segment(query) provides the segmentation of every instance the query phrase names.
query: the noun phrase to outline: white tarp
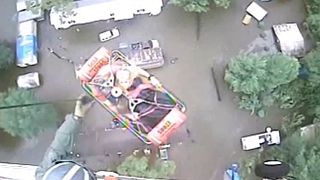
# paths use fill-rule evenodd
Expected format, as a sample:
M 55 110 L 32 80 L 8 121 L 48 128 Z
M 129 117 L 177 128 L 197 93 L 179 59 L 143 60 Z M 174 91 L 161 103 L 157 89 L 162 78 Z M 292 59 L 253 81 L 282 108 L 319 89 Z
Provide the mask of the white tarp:
M 20 88 L 28 89 L 33 88 L 40 86 L 40 84 L 39 73 L 35 72 L 34 73 L 30 73 L 18 76 L 17 81 L 17 86 Z
M 50 23 L 57 29 L 64 29 L 69 27 L 73 25 L 80 24 L 88 23 L 96 21 L 112 19 L 117 20 L 121 20 L 133 18 L 135 14 L 145 14 L 156 15 L 160 13 L 162 8 L 163 4 L 162 0 L 82 0 L 73 2 L 75 4 L 75 8 L 73 8 L 73 15 L 65 15 L 61 12 L 55 11 L 53 7 L 50 13 Z
M 259 21 L 260 21 L 266 16 L 268 12 L 255 2 L 253 2 L 247 7 L 246 11 L 256 19 Z
M 304 55 L 305 51 L 304 39 L 296 23 L 291 23 L 287 24 L 273 25 L 273 29 L 278 42 L 282 53 L 287 55 L 301 57 Z

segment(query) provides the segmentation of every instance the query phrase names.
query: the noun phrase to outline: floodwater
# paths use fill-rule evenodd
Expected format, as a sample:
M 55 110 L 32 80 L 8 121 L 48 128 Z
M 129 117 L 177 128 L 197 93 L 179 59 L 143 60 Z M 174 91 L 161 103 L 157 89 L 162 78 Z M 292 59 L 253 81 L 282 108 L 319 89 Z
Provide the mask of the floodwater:
M 254 19 L 247 27 L 241 24 L 245 9 L 251 0 L 234 1 L 228 10 L 213 8 L 211 12 L 201 15 L 199 40 L 196 40 L 196 18 L 194 14 L 185 12 L 181 9 L 170 5 L 165 6 L 161 14 L 155 17 L 140 16 L 132 20 L 117 22 L 98 22 L 79 26 L 59 31 L 50 26 L 48 20 L 39 23 L 40 64 L 25 70 L 41 72 L 43 85 L 37 91 L 38 96 L 45 100 L 55 100 L 75 98 L 83 92 L 75 78 L 72 65 L 57 59 L 48 52 L 47 48 L 53 48 L 61 55 L 80 63 L 102 45 L 108 48 L 115 48 L 121 42 L 128 42 L 152 39 L 158 39 L 163 49 L 167 62 L 164 67 L 150 71 L 169 89 L 175 93 L 187 106 L 188 121 L 186 125 L 190 130 L 193 142 L 189 139 L 182 140 L 182 144 L 174 144 L 170 151 L 170 156 L 177 164 L 177 178 L 185 180 L 204 179 L 215 180 L 222 179 L 223 170 L 232 162 L 236 162 L 252 153 L 244 152 L 240 149 L 240 137 L 249 134 L 263 131 L 266 125 L 270 125 L 276 128 L 280 125 L 279 111 L 275 108 L 273 114 L 268 114 L 265 119 L 249 116 L 249 112 L 238 109 L 235 102 L 234 95 L 227 87 L 223 80 L 223 73 L 230 57 L 247 50 L 250 43 L 256 39 L 263 30 L 259 29 Z M 79 141 L 76 145 L 78 152 L 83 152 L 83 157 L 88 165 L 92 166 L 101 163 L 100 167 L 93 166 L 97 169 L 106 169 L 108 159 L 102 157 L 105 151 L 110 152 L 112 156 L 117 156 L 113 153 L 119 150 L 130 152 L 137 146 L 143 146 L 128 134 L 122 132 L 109 134 L 104 132 L 104 127 L 108 126 L 111 119 L 109 114 L 97 104 L 90 112 L 83 125 L 82 131 L 86 133 L 79 135 Z M 291 22 L 302 22 L 304 18 L 303 0 L 281 2 L 275 1 L 260 4 L 270 13 L 264 20 L 266 29 L 270 29 L 272 24 Z M 19 151 L 20 146 L 16 147 L 15 153 L 3 152 L 0 148 L 0 160 L 37 164 L 48 143 L 48 139 L 52 138 L 52 132 L 48 132 L 29 145 L 28 152 L 36 152 L 32 159 L 25 154 L 23 150 Z M 120 37 L 105 43 L 98 43 L 98 33 L 115 26 L 120 29 Z M 14 13 L 7 9 L 3 4 L 11 7 L 14 3 L 10 0 L 1 0 L 1 18 L 12 18 Z M 211 66 L 215 69 L 218 87 L 223 101 L 218 101 L 211 73 Z M 4 26 L 1 26 L 0 36 L 14 36 L 10 30 L 2 30 Z M 72 112 L 73 104 L 67 104 L 62 107 L 67 112 Z M 7 19 L 1 19 L 2 23 L 9 23 L 12 27 L 12 22 Z M 175 64 L 170 64 L 169 60 L 176 58 Z M 3 158 L 7 157 L 17 156 L 20 158 Z M 87 147 L 80 146 L 81 142 Z

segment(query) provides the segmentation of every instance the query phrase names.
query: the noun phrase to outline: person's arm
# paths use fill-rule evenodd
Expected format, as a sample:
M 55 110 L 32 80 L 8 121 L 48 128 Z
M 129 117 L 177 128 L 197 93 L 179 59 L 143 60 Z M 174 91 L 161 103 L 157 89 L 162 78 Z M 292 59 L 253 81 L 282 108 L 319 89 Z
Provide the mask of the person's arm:
M 145 77 L 148 78 L 151 76 L 148 72 L 137 66 L 133 65 L 129 66 L 128 67 L 129 70 L 132 74 L 133 72 L 135 76 L 136 76 L 140 75 Z
M 75 138 L 75 136 L 80 128 L 80 126 L 82 119 L 93 103 L 92 100 L 87 97 L 83 95 L 79 97 L 76 103 L 75 110 L 73 114 L 66 115 L 65 120 L 59 128 L 56 133 L 54 139 L 49 147 L 46 152 L 39 166 L 36 171 L 35 175 L 37 180 L 42 178 L 47 169 L 51 167 L 57 161 L 62 160 L 72 151 Z
M 47 169 L 52 166 L 55 162 L 63 159 L 72 151 L 75 138 L 75 133 L 76 135 L 80 127 L 80 124 L 81 120 L 76 120 L 73 116 L 72 114 L 67 114 L 64 122 L 57 131 L 55 135 L 54 139 L 50 146 L 47 150 L 42 160 L 42 161 L 36 171 L 36 179 L 41 179 Z
M 161 84 L 159 80 L 154 76 L 143 69 L 139 67 L 135 66 L 130 66 L 130 71 L 136 74 L 134 75 L 136 76 L 140 75 L 146 77 L 151 83 L 153 85 L 157 87 L 161 87 Z

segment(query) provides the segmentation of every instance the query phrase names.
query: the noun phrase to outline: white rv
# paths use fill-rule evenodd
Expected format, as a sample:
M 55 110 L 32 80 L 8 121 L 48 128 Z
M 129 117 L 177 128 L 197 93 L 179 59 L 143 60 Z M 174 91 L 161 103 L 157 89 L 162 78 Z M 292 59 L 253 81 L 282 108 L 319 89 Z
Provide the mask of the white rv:
M 114 19 L 115 21 L 129 19 L 134 18 L 134 15 L 141 14 L 158 15 L 161 11 L 163 4 L 162 0 L 83 0 L 79 1 L 74 1 L 74 8 L 72 11 L 71 15 L 67 15 L 63 12 L 57 11 L 53 8 L 50 13 L 50 23 L 57 29 L 64 29 L 68 28 L 73 25 L 88 23 L 97 21 L 104 20 Z

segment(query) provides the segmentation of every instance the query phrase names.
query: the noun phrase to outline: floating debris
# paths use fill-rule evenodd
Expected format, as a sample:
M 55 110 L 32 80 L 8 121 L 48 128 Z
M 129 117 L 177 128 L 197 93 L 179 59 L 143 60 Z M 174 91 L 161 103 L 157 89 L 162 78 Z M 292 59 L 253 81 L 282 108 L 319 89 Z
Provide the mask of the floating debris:
M 174 58 L 170 60 L 171 65 L 172 64 L 175 64 L 178 59 L 179 58 Z

